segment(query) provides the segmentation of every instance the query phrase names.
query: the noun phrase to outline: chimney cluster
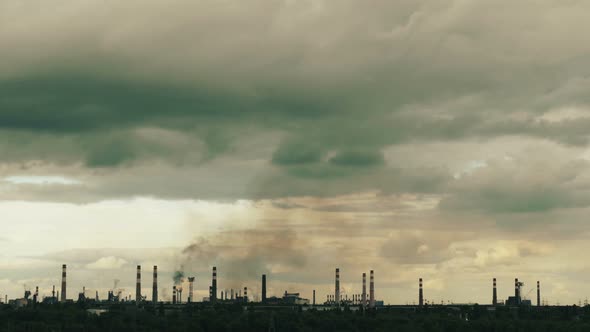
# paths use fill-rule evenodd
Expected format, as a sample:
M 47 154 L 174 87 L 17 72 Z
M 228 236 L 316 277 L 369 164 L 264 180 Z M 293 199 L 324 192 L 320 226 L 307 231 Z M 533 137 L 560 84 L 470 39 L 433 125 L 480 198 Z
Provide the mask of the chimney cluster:
M 367 295 L 367 273 L 362 273 L 362 294 L 341 295 L 340 268 L 335 268 L 335 275 L 334 294 L 327 294 L 326 304 L 335 306 L 358 305 L 363 308 L 376 308 L 374 270 L 369 271 L 369 291 Z M 67 302 L 67 266 L 63 263 L 61 290 L 56 291 L 55 284 L 52 291 L 52 299 L 56 302 Z M 243 287 L 243 297 L 240 289 L 235 290 L 231 288 L 221 292 L 221 300 L 235 300 L 247 303 L 249 300 L 247 287 Z M 522 300 L 522 283 L 515 277 L 514 282 L 514 298 L 510 297 L 506 305 L 515 305 L 530 304 L 529 298 Z M 211 302 L 217 301 L 217 269 L 214 265 L 212 269 L 212 281 L 209 287 L 209 298 Z M 136 287 L 135 301 L 138 306 L 144 299 L 141 293 L 141 265 L 137 265 L 136 274 Z M 158 302 L 158 267 L 154 264 L 153 273 L 152 303 L 155 307 Z M 182 285 L 174 285 L 172 293 L 172 304 L 182 304 Z M 267 303 L 267 274 L 261 274 L 261 303 Z M 194 303 L 194 285 L 195 277 L 188 277 L 189 286 L 188 303 Z M 497 278 L 492 278 L 493 289 L 492 298 L 492 305 L 496 307 L 499 303 L 497 289 Z M 423 289 L 423 279 L 419 277 L 419 284 L 418 305 L 421 307 L 425 305 Z M 536 306 L 541 306 L 541 298 L 540 281 L 537 281 Z M 114 290 L 109 292 L 109 301 L 120 301 L 121 291 L 115 297 Z M 37 286 L 33 295 L 33 303 L 39 302 L 39 290 Z M 316 306 L 316 290 L 313 289 L 312 305 Z M 124 296 L 125 301 L 132 301 L 132 295 Z M 86 299 L 84 291 L 81 298 Z M 116 289 L 118 279 L 114 281 Z M 96 297 L 98 302 L 98 291 Z

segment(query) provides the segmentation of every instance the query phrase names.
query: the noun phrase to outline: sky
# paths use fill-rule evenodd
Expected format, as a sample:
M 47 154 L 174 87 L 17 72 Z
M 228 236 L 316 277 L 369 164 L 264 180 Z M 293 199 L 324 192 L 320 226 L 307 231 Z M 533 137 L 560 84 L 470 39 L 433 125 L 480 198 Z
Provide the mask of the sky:
M 38 285 L 43 297 L 60 281 L 61 264 L 68 264 L 68 298 L 76 298 L 82 287 L 104 298 L 117 279 L 125 295 L 134 293 L 135 265 L 143 265 L 143 292 L 151 299 L 151 265 L 159 265 L 161 298 L 170 299 L 174 271 L 196 276 L 196 299 L 207 295 L 212 266 L 218 266 L 219 290 L 248 287 L 251 297 L 260 297 L 260 275 L 268 274 L 269 296 L 296 291 L 309 299 L 316 288 L 318 302 L 334 292 L 334 268 L 341 269 L 342 295 L 360 294 L 362 273 L 375 269 L 376 297 L 392 304 L 416 303 L 418 278 L 424 278 L 427 301 L 491 303 L 492 278 L 497 278 L 501 300 L 512 294 L 514 277 L 524 281 L 523 293 L 533 299 L 536 280 L 541 281 L 543 300 L 551 304 L 577 304 L 590 294 L 587 260 L 590 204 L 590 46 L 584 32 L 590 29 L 588 1 L 569 1 L 273 0 L 77 0 L 0 0 L 0 293 L 13 298 Z

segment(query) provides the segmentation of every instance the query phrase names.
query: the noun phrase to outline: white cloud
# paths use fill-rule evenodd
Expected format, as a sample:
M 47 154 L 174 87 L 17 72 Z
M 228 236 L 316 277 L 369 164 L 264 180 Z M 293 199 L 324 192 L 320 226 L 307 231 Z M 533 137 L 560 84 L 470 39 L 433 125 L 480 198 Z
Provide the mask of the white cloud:
M 118 257 L 110 256 L 108 257 L 103 257 L 99 259 L 92 263 L 87 264 L 86 267 L 87 269 L 96 270 L 107 270 L 118 269 L 128 263 L 127 261 Z
M 36 175 L 16 175 L 14 176 L 9 176 L 4 178 L 4 181 L 15 184 L 22 184 L 45 185 L 52 185 L 56 184 L 61 185 L 78 185 L 83 183 L 75 179 L 63 176 Z

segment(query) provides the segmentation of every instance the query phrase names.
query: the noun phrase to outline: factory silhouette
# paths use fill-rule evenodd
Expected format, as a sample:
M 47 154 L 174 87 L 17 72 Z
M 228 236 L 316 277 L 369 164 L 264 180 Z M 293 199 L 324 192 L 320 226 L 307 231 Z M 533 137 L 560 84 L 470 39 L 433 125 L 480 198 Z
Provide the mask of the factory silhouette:
M 236 289 L 235 288 L 219 290 L 217 281 L 217 266 L 212 267 L 212 271 L 208 295 L 199 301 L 194 298 L 195 275 L 184 278 L 183 272 L 177 272 L 172 285 L 172 295 L 171 300 L 162 301 L 159 296 L 158 267 L 153 265 L 152 280 L 152 295 L 148 300 L 147 294 L 142 294 L 142 266 L 137 264 L 135 296 L 122 296 L 123 290 L 116 290 L 118 281 L 116 279 L 113 289 L 108 291 L 107 299 L 99 300 L 98 290 L 94 297 L 87 296 L 85 287 L 77 295 L 77 299 L 68 299 L 67 276 L 67 264 L 62 264 L 61 289 L 57 292 L 54 284 L 51 295 L 39 299 L 39 287 L 35 287 L 35 293 L 31 294 L 31 290 L 26 290 L 23 298 L 9 299 L 5 296 L 4 303 L 19 307 L 34 305 L 38 303 L 49 304 L 82 303 L 99 308 L 107 308 L 111 304 L 131 304 L 144 307 L 149 306 L 155 306 L 179 307 L 185 305 L 199 305 L 242 304 L 268 306 L 302 306 L 307 308 L 328 309 L 372 310 L 384 307 L 398 307 L 419 308 L 431 306 L 444 306 L 444 303 L 436 304 L 425 300 L 423 278 L 418 278 L 417 303 L 402 305 L 384 305 L 383 301 L 376 299 L 375 280 L 375 274 L 373 270 L 369 270 L 369 290 L 367 294 L 367 273 L 362 273 L 361 293 L 341 295 L 340 282 L 340 268 L 335 268 L 334 289 L 333 294 L 328 294 L 324 302 L 316 301 L 316 290 L 312 289 L 312 299 L 301 298 L 300 293 L 283 292 L 282 297 L 273 296 L 267 297 L 267 274 L 261 274 L 261 297 L 256 302 L 249 298 L 247 287 Z M 491 304 L 482 304 L 492 309 L 497 306 L 518 307 L 529 307 L 534 304 L 522 294 L 523 283 L 517 277 L 514 281 L 514 295 L 503 301 L 498 299 L 496 278 L 492 278 Z M 536 281 L 536 306 L 542 307 L 540 281 Z M 183 300 L 183 285 L 188 281 L 188 293 Z

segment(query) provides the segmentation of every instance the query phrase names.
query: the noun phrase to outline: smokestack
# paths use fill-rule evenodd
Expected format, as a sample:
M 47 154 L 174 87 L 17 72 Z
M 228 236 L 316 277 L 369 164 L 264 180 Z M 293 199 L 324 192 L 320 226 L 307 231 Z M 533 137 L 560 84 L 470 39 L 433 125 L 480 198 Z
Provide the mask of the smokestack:
M 335 302 L 336 306 L 340 306 L 340 272 L 339 268 L 336 268 L 335 273 Z
M 193 286 L 195 277 L 188 277 L 189 285 L 189 291 L 188 302 L 191 303 L 193 302 Z
M 374 308 L 375 307 L 375 303 L 374 284 L 374 271 L 372 270 L 370 270 L 370 295 L 369 304 L 370 308 Z
M 266 301 L 266 274 L 263 274 L 262 277 L 262 303 L 265 303 Z
M 423 279 L 421 278 L 419 278 L 419 306 L 423 306 L 424 302 L 423 295 Z
M 231 291 L 231 300 L 234 300 L 234 289 L 233 288 L 229 291 Z
M 176 304 L 177 300 L 177 291 L 176 286 L 173 286 L 173 292 L 172 303 L 175 304 Z
M 141 295 L 141 266 L 137 264 L 136 286 L 136 304 L 138 304 L 140 303 L 142 298 Z
M 61 294 L 61 302 L 65 303 L 66 301 L 66 278 L 66 268 L 67 268 L 66 264 L 63 264 L 62 267 L 62 275 Z
M 313 293 L 313 300 L 312 305 L 315 306 L 316 302 L 316 291 L 314 288 Z
M 157 266 L 153 266 L 153 282 L 152 297 L 152 301 L 154 306 L 157 304 L 158 300 L 158 289 L 157 278 L 158 274 L 157 270 Z
M 515 300 L 517 305 L 519 305 L 521 301 L 520 300 L 520 288 L 518 280 L 518 278 L 515 278 Z
M 215 302 L 217 298 L 217 271 L 216 267 L 213 267 L 212 272 L 212 290 L 210 302 Z
M 541 284 L 537 279 L 537 307 L 540 307 L 541 305 Z
M 493 278 L 493 294 L 492 305 L 496 306 L 497 304 L 497 291 L 496 282 L 496 278 Z
M 367 301 L 366 284 L 366 273 L 363 273 L 362 276 L 362 300 L 361 298 L 363 308 L 366 308 Z
M 56 295 L 55 289 L 55 285 L 53 285 L 52 292 L 52 298 L 55 299 Z
M 244 294 L 243 301 L 247 303 L 248 301 L 247 291 L 247 287 L 244 287 Z

